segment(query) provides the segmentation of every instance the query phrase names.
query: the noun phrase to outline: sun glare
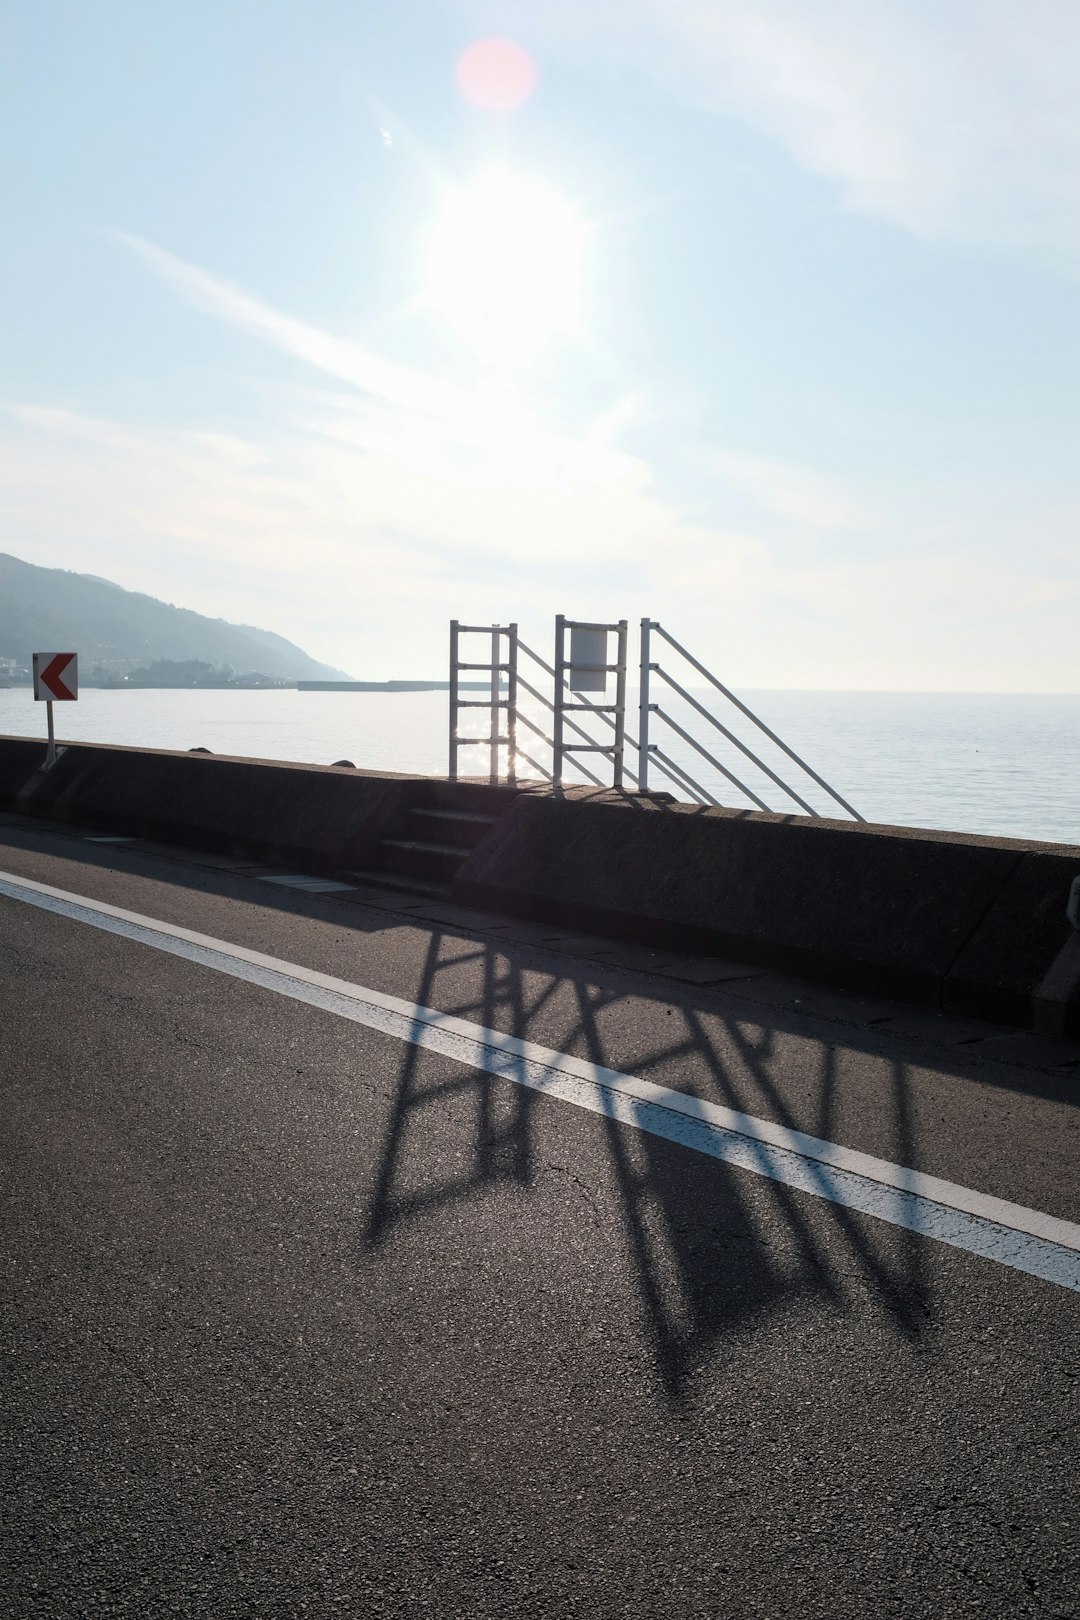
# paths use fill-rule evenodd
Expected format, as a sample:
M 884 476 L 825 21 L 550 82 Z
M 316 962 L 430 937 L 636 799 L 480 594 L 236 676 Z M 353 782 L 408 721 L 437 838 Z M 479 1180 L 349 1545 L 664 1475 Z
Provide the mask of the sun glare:
M 467 187 L 448 189 L 432 230 L 427 259 L 426 295 L 429 308 L 487 364 L 500 369 L 519 369 L 532 363 L 554 336 L 581 332 L 584 246 L 584 227 L 572 203 L 553 189 L 526 177 L 498 171 L 482 176 Z

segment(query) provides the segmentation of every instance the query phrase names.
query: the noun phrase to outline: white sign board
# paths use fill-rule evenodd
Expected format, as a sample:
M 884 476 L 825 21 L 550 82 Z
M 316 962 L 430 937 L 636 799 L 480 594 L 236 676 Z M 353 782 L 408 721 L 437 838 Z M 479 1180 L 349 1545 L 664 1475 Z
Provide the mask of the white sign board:
M 582 628 L 571 628 L 568 685 L 573 692 L 602 692 L 606 691 L 607 677 L 605 666 L 608 662 L 607 653 L 608 632 L 602 629 Z

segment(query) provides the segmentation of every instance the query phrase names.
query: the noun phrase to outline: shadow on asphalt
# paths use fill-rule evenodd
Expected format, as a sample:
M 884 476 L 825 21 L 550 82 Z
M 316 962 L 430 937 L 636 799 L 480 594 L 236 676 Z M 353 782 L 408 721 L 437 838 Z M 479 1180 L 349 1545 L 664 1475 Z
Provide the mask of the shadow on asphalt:
M 835 1263 L 827 1265 L 819 1220 L 812 1226 L 798 1197 L 782 1184 L 741 1174 L 722 1163 L 605 1118 L 603 1125 L 634 1270 L 662 1385 L 671 1406 L 682 1404 L 688 1380 L 720 1340 L 753 1329 L 764 1315 L 797 1293 L 842 1307 L 845 1298 Z M 425 1078 L 423 1050 L 405 1047 L 366 1228 L 367 1247 L 377 1249 L 405 1222 L 435 1215 L 442 1207 L 503 1182 L 529 1189 L 538 1170 L 533 1148 L 534 1114 L 543 1097 L 523 1086 L 507 1101 L 505 1080 L 467 1070 L 438 1085 Z M 433 931 L 414 999 L 489 1028 L 509 1029 L 520 1038 L 544 1041 L 536 1023 L 543 1009 L 570 986 L 576 1004 L 574 1025 L 564 1031 L 559 1046 L 612 1068 L 596 1017 L 601 1010 L 641 994 L 636 985 L 620 991 L 591 981 L 587 963 L 536 988 L 537 967 L 526 974 L 511 961 L 509 944 L 470 942 L 436 927 Z M 929 1283 L 922 1264 L 923 1245 L 914 1233 L 890 1229 L 889 1241 L 873 1248 L 864 1230 L 841 1206 L 827 1205 L 828 1214 L 862 1277 L 901 1336 L 916 1343 L 928 1322 Z M 418 1191 L 408 1163 L 407 1140 L 415 1111 L 463 1093 L 473 1099 L 475 1127 L 471 1161 L 461 1173 Z M 710 1076 L 709 1098 L 743 1110 L 747 1103 L 695 1006 L 672 1007 L 662 1038 L 634 1068 L 644 1072 L 671 1061 L 693 1062 L 693 1072 Z M 736 1046 L 744 1077 L 754 1077 L 779 1123 L 806 1130 L 791 1114 L 773 1074 L 778 1032 L 765 1008 L 755 1039 L 746 1033 L 746 1013 L 726 1018 L 709 1008 Z M 896 1162 L 915 1166 L 918 1155 L 903 1062 L 891 1067 L 892 1144 Z M 817 1135 L 830 1135 L 836 1084 L 838 1045 L 822 1044 Z M 478 993 L 456 998 L 439 983 L 467 968 L 481 979 Z M 755 1180 L 754 1208 L 746 1195 L 749 1180 Z
M 614 973 L 602 963 L 562 957 L 538 944 L 477 938 L 426 919 L 267 886 L 236 873 L 202 868 L 123 846 L 102 847 L 67 837 L 63 858 L 133 874 L 369 935 L 411 926 L 429 935 L 415 987 L 399 987 L 421 1004 L 619 1068 L 617 1056 L 606 1050 L 598 1016 L 608 1008 L 658 994 L 655 1045 L 633 1065 L 643 1075 L 680 1061 L 707 1078 L 708 1099 L 751 1112 L 769 1111 L 774 1120 L 825 1138 L 835 1137 L 840 1065 L 845 1055 L 864 1053 L 889 1068 L 879 1102 L 890 1118 L 889 1155 L 898 1164 L 921 1167 L 906 1062 L 888 1053 L 889 1033 L 853 1023 L 832 1024 L 783 1008 L 739 999 L 738 984 L 720 990 L 664 979 L 661 988 L 638 973 Z M 840 1241 L 847 1260 L 902 1339 L 918 1344 L 928 1324 L 931 1286 L 922 1261 L 926 1250 L 917 1235 L 891 1227 L 875 1234 L 836 1204 L 808 1220 L 805 1202 L 779 1183 L 735 1172 L 721 1162 L 603 1119 L 610 1162 L 656 1363 L 668 1403 L 680 1406 L 693 1373 L 723 1340 L 761 1328 L 769 1313 L 799 1296 L 843 1308 L 848 1292 L 825 1251 Z M 540 1170 L 535 1151 L 534 1114 L 544 1101 L 537 1093 L 480 1072 L 462 1071 L 435 1088 L 421 1073 L 423 1051 L 405 1046 L 363 1237 L 376 1250 L 404 1225 L 502 1183 L 529 1190 Z M 408 1163 L 407 1137 L 416 1112 L 453 1093 L 468 1095 L 475 1106 L 471 1161 L 460 1175 L 418 1191 Z M 816 1117 L 795 1119 L 778 1079 L 784 1036 L 800 1035 L 819 1052 Z M 1074 1078 L 994 1065 L 979 1078 L 1059 1100 L 1076 1101 Z M 919 1067 L 970 1074 L 960 1053 L 937 1046 L 918 1050 Z M 555 1041 L 540 1020 L 550 1003 L 570 998 L 573 1013 Z M 756 1106 L 745 1092 L 756 1085 Z

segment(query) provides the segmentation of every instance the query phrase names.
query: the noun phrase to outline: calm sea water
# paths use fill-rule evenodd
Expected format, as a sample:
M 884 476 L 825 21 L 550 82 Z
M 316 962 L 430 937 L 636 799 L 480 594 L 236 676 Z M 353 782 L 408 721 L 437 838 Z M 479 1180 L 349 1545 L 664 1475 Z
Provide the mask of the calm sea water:
M 763 691 L 739 693 L 746 703 L 868 819 L 880 822 L 1080 843 L 1080 698 L 1059 696 L 844 693 Z M 344 757 L 365 768 L 443 775 L 447 767 L 447 697 L 445 693 L 359 693 L 115 691 L 84 689 L 77 704 L 57 705 L 57 734 L 70 739 L 185 750 L 199 745 L 218 753 L 328 764 Z M 26 688 L 0 689 L 0 733 L 44 736 L 45 712 Z M 726 804 L 745 803 L 720 775 L 677 739 L 670 743 L 657 734 L 665 749 Z M 728 742 L 713 751 L 735 774 L 765 786 Z M 478 749 L 461 759 L 464 773 L 486 771 L 486 756 Z M 771 785 L 761 795 L 774 810 L 792 808 Z M 805 796 L 824 814 L 829 802 L 817 789 Z M 766 745 L 764 756 L 790 776 L 786 762 Z M 749 741 L 750 730 L 742 721 L 736 729 Z

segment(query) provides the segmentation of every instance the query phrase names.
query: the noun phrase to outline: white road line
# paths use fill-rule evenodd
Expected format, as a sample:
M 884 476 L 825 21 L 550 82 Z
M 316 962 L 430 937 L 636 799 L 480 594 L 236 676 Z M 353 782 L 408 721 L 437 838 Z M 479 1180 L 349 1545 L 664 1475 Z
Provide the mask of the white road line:
M 1080 1292 L 1080 1225 L 1011 1203 L 575 1057 L 261 953 L 10 874 L 0 873 L 0 895 L 141 943 L 273 991 L 640 1130 L 654 1134 L 807 1193 L 1065 1287 Z

